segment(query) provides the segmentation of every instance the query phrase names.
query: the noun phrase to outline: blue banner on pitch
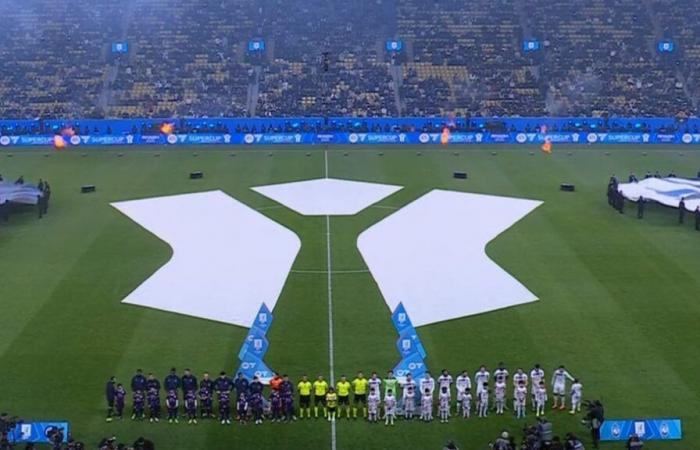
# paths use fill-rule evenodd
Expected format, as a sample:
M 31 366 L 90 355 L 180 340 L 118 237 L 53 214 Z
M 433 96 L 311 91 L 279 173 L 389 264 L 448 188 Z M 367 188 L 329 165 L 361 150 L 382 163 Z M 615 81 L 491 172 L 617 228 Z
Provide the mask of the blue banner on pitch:
M 412 353 L 417 352 L 424 358 L 428 356 L 415 329 L 412 327 L 406 327 L 400 335 L 396 344 L 398 350 L 402 357 L 406 357 Z
M 608 420 L 604 421 L 601 430 L 601 440 L 606 441 L 625 441 L 634 433 L 644 441 L 657 440 L 678 440 L 682 439 L 682 424 L 680 419 L 676 418 L 668 419 L 644 419 Z
M 392 321 L 398 333 L 401 334 L 405 329 L 409 328 L 413 328 L 412 323 L 402 303 L 400 302 L 392 314 Z
M 23 422 L 17 424 L 8 434 L 8 440 L 12 443 L 24 443 L 28 442 L 37 443 L 51 443 L 51 437 L 56 430 L 61 430 L 63 437 L 63 443 L 67 442 L 70 430 L 69 422 Z
M 427 370 L 424 360 L 418 352 L 415 352 L 402 359 L 396 366 L 393 371 L 397 378 L 401 383 L 409 373 L 412 375 L 413 379 L 417 380 L 423 376 Z
M 249 331 L 238 355 L 239 359 L 242 360 L 247 352 L 251 352 L 260 359 L 263 359 L 269 347 L 269 342 L 262 330 L 254 326 Z
M 266 304 L 263 302 L 260 308 L 253 323 L 253 326 L 256 327 L 266 333 L 271 325 L 273 318 L 273 316 Z
M 269 382 L 273 375 L 273 373 L 262 360 L 249 351 L 241 359 L 241 363 L 238 372 L 243 374 L 246 379 L 251 380 L 256 376 L 260 379 L 260 381 L 266 384 Z

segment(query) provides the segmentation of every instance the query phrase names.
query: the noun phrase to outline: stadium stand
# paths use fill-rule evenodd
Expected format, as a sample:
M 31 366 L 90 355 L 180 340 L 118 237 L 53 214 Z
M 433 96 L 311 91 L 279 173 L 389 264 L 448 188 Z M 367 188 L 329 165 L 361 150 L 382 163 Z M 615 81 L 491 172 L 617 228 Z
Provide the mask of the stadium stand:
M 352 3 L 333 1 L 272 0 L 258 4 L 250 1 L 168 0 L 106 2 L 99 9 L 86 0 L 78 0 L 70 7 L 79 14 L 66 14 L 59 3 L 48 0 L 28 0 L 20 7 L 7 9 L 1 37 L 0 118 L 31 118 L 238 117 L 346 116 L 371 117 L 448 115 L 468 117 L 530 116 L 643 117 L 657 116 L 682 118 L 696 116 L 700 89 L 700 36 L 696 24 L 700 14 L 679 0 L 638 2 L 634 0 L 593 0 L 584 4 L 559 1 L 517 2 L 474 0 L 467 9 L 457 0 L 434 2 L 423 0 L 363 0 Z M 247 54 L 247 40 L 258 37 L 267 41 L 266 52 L 257 58 Z M 406 44 L 400 55 L 389 55 L 384 46 L 387 39 L 399 38 Z M 668 55 L 657 52 L 656 45 L 661 38 L 673 39 L 679 50 Z M 522 48 L 524 38 L 541 41 L 540 51 L 525 53 Z M 112 42 L 128 42 L 129 52 L 115 55 L 109 49 Z

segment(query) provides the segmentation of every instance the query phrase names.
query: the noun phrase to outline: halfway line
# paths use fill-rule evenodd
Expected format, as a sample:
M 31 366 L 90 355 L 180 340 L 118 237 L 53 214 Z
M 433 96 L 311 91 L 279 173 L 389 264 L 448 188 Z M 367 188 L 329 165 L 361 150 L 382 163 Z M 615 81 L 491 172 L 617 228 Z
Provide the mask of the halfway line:
M 327 254 L 327 280 L 328 302 L 328 322 L 329 344 L 329 360 L 330 372 L 329 377 L 331 386 L 335 385 L 334 372 L 334 342 L 332 300 L 332 276 L 331 253 L 331 247 L 330 216 L 326 215 L 326 232 Z M 336 424 L 334 420 L 331 424 L 331 450 L 336 450 L 337 446 Z M 328 149 L 324 150 L 325 174 L 325 178 L 328 178 L 329 169 L 328 168 Z

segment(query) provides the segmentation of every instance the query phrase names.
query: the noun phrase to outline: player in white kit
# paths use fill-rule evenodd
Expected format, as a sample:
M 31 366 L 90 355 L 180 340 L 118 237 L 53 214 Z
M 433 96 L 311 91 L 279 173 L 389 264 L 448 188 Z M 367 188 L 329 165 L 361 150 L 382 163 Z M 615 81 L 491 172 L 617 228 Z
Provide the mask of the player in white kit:
M 436 386 L 435 379 L 431 376 L 430 372 L 426 372 L 419 382 L 420 392 L 424 393 L 427 388 L 429 390 L 431 397 L 433 394 Z
M 462 397 L 461 403 L 462 413 L 463 418 L 468 418 L 470 417 L 472 398 L 471 389 L 467 388 L 464 393 Z
M 446 386 L 440 387 L 439 400 L 439 405 L 438 410 L 441 423 L 448 423 L 450 414 L 450 406 L 451 398 L 449 390 Z
M 403 395 L 404 419 L 412 420 L 415 412 L 415 391 L 413 386 L 410 385 L 404 390 Z
M 532 410 L 535 411 L 536 407 L 536 394 L 541 381 L 542 383 L 545 379 L 545 375 L 539 364 L 535 364 L 534 368 L 530 372 L 531 394 L 532 400 L 531 402 L 532 406 Z
M 573 381 L 574 379 L 565 368 L 562 364 L 555 371 L 552 377 L 553 399 L 553 409 L 559 407 L 560 411 L 565 409 L 566 384 L 567 380 Z
M 438 378 L 437 383 L 440 394 L 443 392 L 443 388 L 446 388 L 447 395 L 451 403 L 451 386 L 453 382 L 453 379 L 446 369 L 443 369 L 440 376 Z M 448 415 L 450 414 L 450 410 L 448 407 Z
M 504 411 L 506 400 L 506 383 L 504 379 L 500 379 L 496 383 L 494 389 L 495 403 L 496 415 L 502 415 Z
M 477 394 L 477 398 L 481 392 L 484 388 L 484 384 L 489 382 L 490 374 L 486 369 L 486 367 L 482 365 L 479 370 L 475 373 L 474 378 L 474 382 L 476 386 Z
M 372 372 L 371 376 L 368 380 L 368 385 L 370 390 L 374 389 L 377 395 L 380 399 L 381 401 L 381 390 L 380 388 L 382 380 L 378 377 L 376 372 Z
M 501 381 L 506 382 L 509 376 L 509 372 L 505 366 L 503 362 L 499 362 L 497 369 L 494 372 L 494 382 Z
M 516 418 L 525 418 L 526 412 L 527 388 L 524 382 L 522 382 L 515 388 L 514 395 L 514 407 L 516 415 Z
M 368 418 L 369 422 L 376 423 L 378 419 L 379 415 L 379 408 L 380 398 L 378 390 L 371 388 L 367 399 L 368 405 Z
M 581 383 L 578 379 L 575 379 L 572 384 L 570 394 L 571 392 L 571 396 L 572 408 L 570 414 L 574 414 L 581 411 L 582 395 L 582 389 L 583 387 Z
M 539 385 L 536 391 L 535 398 L 535 406 L 536 416 L 544 415 L 545 410 L 547 401 L 547 392 L 545 384 L 543 380 Z
M 427 422 L 433 420 L 433 397 L 431 392 L 427 389 L 425 389 L 421 398 L 421 414 L 420 419 Z
M 488 410 L 489 398 L 490 394 L 487 383 L 482 384 L 482 390 L 477 395 L 477 399 L 478 399 L 477 403 L 478 417 L 484 418 L 488 416 Z
M 468 374 L 466 370 L 457 377 L 455 382 L 457 394 L 457 412 L 459 412 L 463 402 L 463 398 L 466 390 L 471 388 L 471 381 Z
M 515 404 L 516 400 L 515 397 L 515 393 L 520 385 L 524 384 L 527 390 L 528 377 L 526 373 L 524 372 L 522 368 L 518 368 L 516 372 L 513 376 L 513 384 L 514 390 L 513 405 L 515 410 Z
M 384 399 L 385 419 L 385 426 L 389 425 L 393 426 L 396 415 L 396 411 L 397 403 L 396 398 L 393 394 L 393 390 L 389 389 L 386 394 Z
M 417 391 L 417 384 L 410 373 L 407 373 L 405 381 L 401 385 L 403 393 L 400 404 L 405 410 L 406 408 L 405 402 L 406 400 L 406 393 L 409 388 L 413 390 L 414 396 Z M 415 411 L 415 397 L 414 400 L 414 409 Z

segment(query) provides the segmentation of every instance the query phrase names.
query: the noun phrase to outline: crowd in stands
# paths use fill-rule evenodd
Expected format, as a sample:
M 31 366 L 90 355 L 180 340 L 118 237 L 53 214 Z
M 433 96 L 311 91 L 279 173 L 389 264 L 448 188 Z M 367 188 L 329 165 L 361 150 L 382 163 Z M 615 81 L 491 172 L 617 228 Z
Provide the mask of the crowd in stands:
M 700 88 L 700 12 L 680 0 L 595 0 L 583 3 L 545 0 L 522 2 L 475 0 L 467 8 L 458 0 L 432 2 L 425 0 L 357 0 L 352 2 L 309 0 L 230 1 L 125 0 L 118 2 L 75 0 L 68 15 L 59 3 L 48 0 L 32 0 L 5 11 L 0 52 L 0 118 L 64 117 L 69 118 L 292 116 L 347 116 L 366 117 L 447 115 L 468 116 L 696 116 Z M 265 53 L 254 58 L 247 54 L 248 39 L 261 38 L 267 43 Z M 661 38 L 672 38 L 679 50 L 666 56 L 655 49 Z M 399 56 L 387 53 L 385 41 L 398 38 L 405 44 Z M 523 52 L 523 39 L 540 40 L 541 51 Z M 128 53 L 112 54 L 111 43 L 128 42 Z

